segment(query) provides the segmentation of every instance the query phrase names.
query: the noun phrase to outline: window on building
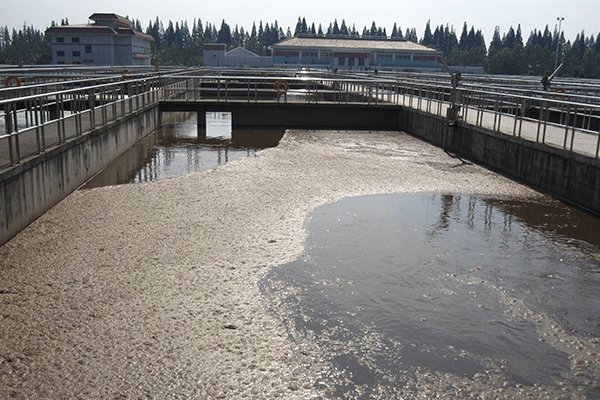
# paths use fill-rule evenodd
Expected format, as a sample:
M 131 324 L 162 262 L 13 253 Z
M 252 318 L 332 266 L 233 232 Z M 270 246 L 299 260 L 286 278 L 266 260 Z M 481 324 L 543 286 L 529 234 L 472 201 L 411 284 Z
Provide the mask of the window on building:
M 80 39 L 79 41 L 79 37 L 72 37 L 71 39 L 72 43 L 79 43 Z
M 360 66 L 364 66 L 365 64 L 365 60 L 363 58 L 359 58 L 358 61 L 358 65 Z
M 80 51 L 73 51 L 72 54 L 73 57 L 79 57 L 80 55 Z
M 306 57 L 304 58 L 311 57 L 315 57 L 315 59 L 318 55 L 318 52 L 304 51 L 302 53 L 302 57 Z
M 388 60 L 392 60 L 392 54 L 390 53 L 378 53 L 377 55 L 377 59 Z
M 354 66 L 355 62 L 355 59 L 353 58 L 349 58 L 348 61 L 348 65 L 350 66 Z
M 63 51 L 57 51 L 57 56 L 59 57 L 63 57 L 65 56 L 65 52 Z
M 56 42 L 59 43 L 63 43 L 64 41 L 64 37 L 56 37 Z
M 85 45 L 85 53 L 92 53 L 92 46 L 90 45 Z

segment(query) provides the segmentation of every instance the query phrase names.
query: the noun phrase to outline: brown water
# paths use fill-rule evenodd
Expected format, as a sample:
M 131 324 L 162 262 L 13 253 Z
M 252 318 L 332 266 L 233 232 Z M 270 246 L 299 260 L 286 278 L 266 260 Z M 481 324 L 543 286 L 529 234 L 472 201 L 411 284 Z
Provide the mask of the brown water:
M 207 121 L 207 129 L 198 132 L 196 114 L 191 115 L 164 125 L 136 144 L 84 185 L 84 189 L 103 186 L 154 181 L 178 177 L 188 173 L 209 170 L 242 157 L 255 157 L 258 150 L 276 146 L 285 132 L 284 130 L 249 130 L 231 129 L 231 119 L 214 118 Z
M 294 341 L 317 343 L 326 367 L 316 386 L 333 388 L 329 395 L 352 399 L 430 398 L 437 394 L 445 398 L 465 398 L 503 393 L 514 398 L 600 398 L 600 232 L 600 221 L 553 200 L 545 203 L 511 201 L 480 197 L 433 194 L 399 194 L 349 198 L 317 208 L 307 219 L 308 236 L 305 254 L 295 262 L 274 269 L 260 284 L 266 296 L 282 298 L 285 312 L 278 307 L 272 310 L 289 324 Z M 241 157 L 254 157 L 259 149 L 277 145 L 284 132 L 230 131 L 226 123 L 199 139 L 195 116 L 157 130 L 88 183 L 87 187 L 159 180 L 213 168 Z
M 348 198 L 319 208 L 307 218 L 306 227 L 309 233 L 305 254 L 295 262 L 274 269 L 261 285 L 266 295 L 279 295 L 289 312 L 281 317 L 301 334 L 294 340 L 318 342 L 331 366 L 317 385 L 337 387 L 331 395 L 346 398 L 420 398 L 427 393 L 466 398 L 487 392 L 492 396 L 500 389 L 518 398 L 543 398 L 542 394 L 576 398 L 600 399 L 600 221 L 555 201 L 542 204 L 464 196 L 432 194 L 398 194 Z

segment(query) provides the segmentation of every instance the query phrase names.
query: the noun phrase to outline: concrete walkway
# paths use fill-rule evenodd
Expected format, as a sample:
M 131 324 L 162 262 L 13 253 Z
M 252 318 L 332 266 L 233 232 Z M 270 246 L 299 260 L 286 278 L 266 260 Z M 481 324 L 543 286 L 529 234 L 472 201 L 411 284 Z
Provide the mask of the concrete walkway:
M 513 115 L 496 113 L 490 111 L 472 108 L 465 110 L 464 107 L 461 111 L 462 120 L 467 123 L 512 136 L 518 136 L 529 141 L 543 143 L 553 147 L 565 149 L 585 156 L 596 157 L 600 140 L 600 133 L 592 134 L 581 130 L 555 125 L 549 123 L 545 126 L 537 121 L 519 118 Z M 417 109 L 424 112 L 445 116 L 450 103 L 433 100 L 429 102 L 425 99 L 411 98 L 407 96 L 399 96 L 391 101 L 403 106 Z M 387 100 L 389 96 L 381 95 L 380 100 Z
M 31 123 L 27 126 L 24 115 L 20 114 L 18 122 L 19 126 L 19 152 L 22 159 L 39 152 L 39 149 L 48 148 L 60 143 L 63 136 L 66 140 L 75 137 L 79 134 L 84 134 L 92 130 L 92 112 L 88 110 L 76 115 L 67 115 L 65 119 L 59 120 L 51 120 L 37 127 Z M 95 108 L 94 125 L 98 127 L 103 125 L 103 117 L 109 122 L 113 120 L 115 114 L 112 106 L 105 107 L 105 116 L 102 115 L 102 107 Z M 10 164 L 10 159 L 9 142 L 6 137 L 0 140 L 0 169 L 5 166 Z M 119 117 L 130 112 L 130 106 L 128 101 L 125 101 L 125 112 L 121 109 L 121 104 L 117 104 L 116 115 Z M 16 157 L 16 138 L 13 137 L 13 147 L 14 157 Z M 4 120 L 0 126 L 0 132 L 4 132 Z

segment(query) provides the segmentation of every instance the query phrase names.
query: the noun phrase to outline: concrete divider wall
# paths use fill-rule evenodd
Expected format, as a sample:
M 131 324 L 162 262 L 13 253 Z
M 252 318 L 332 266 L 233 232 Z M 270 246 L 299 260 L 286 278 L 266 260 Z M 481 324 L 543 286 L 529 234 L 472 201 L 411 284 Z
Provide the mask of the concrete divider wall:
M 443 118 L 418 111 L 404 108 L 400 111 L 399 122 L 399 129 L 436 145 L 444 147 L 444 132 L 447 132 L 446 150 L 539 189 L 575 205 L 595 215 L 600 217 L 600 160 L 584 156 L 562 149 L 495 132 L 458 121 L 454 127 L 447 127 Z
M 110 163 L 126 150 L 161 125 L 161 115 L 158 106 L 153 106 L 121 118 L 116 121 L 85 135 L 69 140 L 62 145 L 45 152 L 1 173 L 0 174 L 0 244 L 4 243 Z
M 275 103 L 268 104 L 262 103 L 208 102 L 184 102 L 169 101 L 161 103 L 161 109 L 165 111 L 188 112 L 197 112 L 199 125 L 205 123 L 205 112 L 232 112 L 232 127 L 263 127 L 293 129 L 348 129 L 381 130 L 398 130 L 398 114 L 399 106 L 391 105 L 385 105 L 326 104 L 286 103 L 279 104 Z

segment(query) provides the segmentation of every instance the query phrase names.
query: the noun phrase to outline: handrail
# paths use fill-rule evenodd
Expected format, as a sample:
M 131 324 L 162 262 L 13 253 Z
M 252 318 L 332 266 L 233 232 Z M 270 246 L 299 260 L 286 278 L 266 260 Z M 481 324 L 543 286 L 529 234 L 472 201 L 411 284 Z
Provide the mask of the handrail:
M 63 143 L 67 140 L 92 131 L 117 119 L 150 106 L 156 105 L 159 101 L 180 94 L 165 92 L 171 87 L 176 88 L 186 82 L 186 78 L 156 76 L 152 77 L 122 80 L 112 83 L 94 85 L 8 99 L 0 100 L 0 168 L 16 164 L 26 158 L 45 151 L 51 147 Z M 180 88 L 179 93 L 185 90 Z
M 203 69 L 199 70 L 181 70 L 141 77 L 119 77 L 113 82 L 109 81 L 115 77 L 88 80 L 91 85 L 33 94 L 0 100 L 0 168 L 18 163 L 25 158 L 39 153 L 72 137 L 82 135 L 116 119 L 162 101 L 177 99 L 188 101 L 214 100 L 219 101 L 264 101 L 348 104 L 352 103 L 373 104 L 384 103 L 414 108 L 446 119 L 448 108 L 455 106 L 457 122 L 471 124 L 598 158 L 600 147 L 600 105 L 592 103 L 599 98 L 591 96 L 570 97 L 562 93 L 554 98 L 546 92 L 466 83 L 454 89 L 448 79 L 436 81 L 386 75 L 345 74 L 322 71 L 268 70 L 265 77 L 263 71 Z M 285 80 L 290 89 L 279 95 L 273 86 L 279 80 Z M 80 84 L 84 81 L 70 80 L 63 85 Z M 55 82 L 44 87 L 56 87 Z M 579 150 L 585 144 L 586 151 Z

